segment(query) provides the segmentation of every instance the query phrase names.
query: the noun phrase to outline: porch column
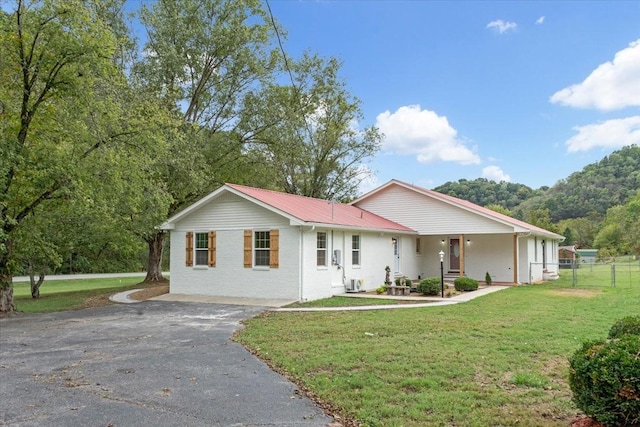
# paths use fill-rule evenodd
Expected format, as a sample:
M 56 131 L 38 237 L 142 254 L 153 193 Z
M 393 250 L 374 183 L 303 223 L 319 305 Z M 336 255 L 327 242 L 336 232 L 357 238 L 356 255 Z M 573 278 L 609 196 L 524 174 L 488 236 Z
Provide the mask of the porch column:
M 460 234 L 459 239 L 459 246 L 460 254 L 459 252 L 460 262 L 460 267 L 459 276 L 462 277 L 464 276 L 465 267 L 464 263 L 465 255 L 465 251 L 464 234 Z
M 514 283 L 518 283 L 518 240 L 517 233 L 514 233 L 513 236 L 513 281 Z

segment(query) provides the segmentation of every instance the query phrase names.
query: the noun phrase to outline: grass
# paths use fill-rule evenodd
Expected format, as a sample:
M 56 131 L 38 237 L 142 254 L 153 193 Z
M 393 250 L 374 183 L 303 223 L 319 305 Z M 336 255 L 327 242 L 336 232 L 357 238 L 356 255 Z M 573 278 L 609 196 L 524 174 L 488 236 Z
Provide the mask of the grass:
M 605 337 L 614 320 L 637 313 L 640 302 L 640 286 L 626 287 L 572 288 L 570 275 L 564 275 L 559 281 L 543 285 L 515 287 L 479 298 L 467 303 L 450 306 L 361 312 L 268 313 L 247 321 L 247 327 L 236 334 L 236 339 L 336 412 L 358 424 L 368 426 L 568 426 L 578 411 L 572 403 L 567 379 L 568 367 L 567 359 L 584 340 Z
M 294 303 L 286 306 L 289 308 L 336 307 L 355 306 L 378 305 L 393 305 L 400 304 L 423 303 L 428 303 L 430 300 L 419 301 L 421 300 L 409 300 L 389 299 L 377 298 L 355 297 L 333 296 L 334 297 L 301 303 Z
M 32 313 L 40 313 L 75 309 L 108 304 L 108 296 L 114 293 L 149 286 L 144 283 L 140 283 L 141 277 L 128 277 L 124 278 L 92 279 L 73 279 L 67 280 L 45 281 L 40 288 L 40 299 L 31 298 L 29 283 L 14 283 L 14 302 L 17 311 Z
M 577 281 L 577 286 L 588 286 L 603 287 L 612 286 L 612 280 L 615 275 L 615 285 L 617 287 L 629 287 L 640 286 L 640 261 L 621 257 L 616 260 L 615 265 L 615 274 L 612 272 L 612 263 L 586 263 L 580 264 L 580 268 L 576 269 Z M 573 274 L 571 270 L 561 270 L 560 275 L 568 275 L 570 280 Z

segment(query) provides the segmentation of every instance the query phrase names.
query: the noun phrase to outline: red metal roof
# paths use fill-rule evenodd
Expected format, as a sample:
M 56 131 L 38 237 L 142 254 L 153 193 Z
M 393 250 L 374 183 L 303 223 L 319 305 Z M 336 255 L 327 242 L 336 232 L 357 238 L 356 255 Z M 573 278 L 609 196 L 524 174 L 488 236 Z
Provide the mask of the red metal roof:
M 230 188 L 237 191 L 250 198 L 265 204 L 287 215 L 307 223 L 318 224 L 325 224 L 329 226 L 335 226 L 407 232 L 412 232 L 414 230 L 355 206 L 319 199 L 245 186 L 234 184 L 225 184 Z

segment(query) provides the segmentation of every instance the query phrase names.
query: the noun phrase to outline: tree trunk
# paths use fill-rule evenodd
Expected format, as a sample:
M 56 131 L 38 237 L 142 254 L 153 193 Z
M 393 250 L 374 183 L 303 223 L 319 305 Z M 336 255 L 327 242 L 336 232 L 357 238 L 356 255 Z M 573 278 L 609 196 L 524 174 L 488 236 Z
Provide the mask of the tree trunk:
M 46 274 L 46 267 L 41 265 L 39 276 L 37 282 L 35 279 L 35 268 L 30 262 L 29 269 L 30 285 L 32 298 L 37 299 L 40 297 L 39 289 L 43 282 Z
M 163 252 L 165 243 L 166 233 L 162 231 L 156 233 L 147 239 L 146 240 L 148 245 L 149 251 L 147 271 L 145 282 L 157 282 L 164 281 L 162 273 L 162 264 Z
M 13 301 L 13 292 L 12 275 L 9 263 L 11 248 L 11 244 L 9 241 L 5 241 L 5 250 L 0 252 L 0 312 L 7 312 L 14 311 L 15 307 Z

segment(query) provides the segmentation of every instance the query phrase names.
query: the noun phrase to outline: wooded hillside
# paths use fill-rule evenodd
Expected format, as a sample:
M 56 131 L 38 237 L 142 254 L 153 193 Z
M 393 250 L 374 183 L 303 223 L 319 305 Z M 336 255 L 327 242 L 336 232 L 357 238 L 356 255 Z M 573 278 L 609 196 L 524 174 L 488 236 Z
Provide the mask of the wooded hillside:
M 539 226 L 553 229 L 566 237 L 565 244 L 583 247 L 595 247 L 607 254 L 640 253 L 640 235 L 636 235 L 640 216 L 637 206 L 640 195 L 640 146 L 632 145 L 615 151 L 598 162 L 591 164 L 561 180 L 551 187 L 544 187 L 534 190 L 522 184 L 489 181 L 483 178 L 470 181 L 465 179 L 454 182 L 448 182 L 434 190 L 498 210 Z

